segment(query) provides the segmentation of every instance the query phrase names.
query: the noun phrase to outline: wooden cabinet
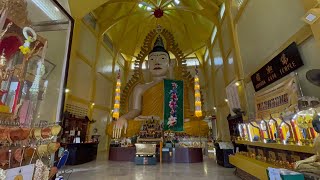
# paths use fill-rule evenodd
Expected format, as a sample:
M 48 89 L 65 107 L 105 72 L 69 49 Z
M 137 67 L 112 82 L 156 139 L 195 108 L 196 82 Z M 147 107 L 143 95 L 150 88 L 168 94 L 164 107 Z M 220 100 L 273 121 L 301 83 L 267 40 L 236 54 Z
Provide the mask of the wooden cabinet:
M 67 112 L 66 112 L 64 116 L 63 127 L 62 125 L 63 129 L 62 139 L 63 139 L 65 143 L 73 143 L 74 139 L 76 136 L 80 136 L 80 140 L 81 142 L 85 142 L 87 138 L 87 133 L 89 121 L 90 120 L 86 117 L 82 117 L 84 118 L 77 117 Z

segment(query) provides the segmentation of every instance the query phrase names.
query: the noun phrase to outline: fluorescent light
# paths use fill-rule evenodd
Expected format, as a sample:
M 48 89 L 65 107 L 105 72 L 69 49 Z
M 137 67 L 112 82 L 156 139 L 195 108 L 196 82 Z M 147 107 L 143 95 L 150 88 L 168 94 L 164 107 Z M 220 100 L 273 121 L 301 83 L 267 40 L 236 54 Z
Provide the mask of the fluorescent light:
M 217 33 L 217 28 L 216 26 L 213 30 L 212 36 L 211 39 L 211 43 L 213 43 Z
M 64 18 L 65 17 L 61 15 L 63 14 L 58 13 L 59 10 L 54 4 L 49 1 L 39 0 L 32 0 L 32 2 L 46 14 L 50 19 L 55 20 L 59 20 Z
M 220 19 L 222 19 L 224 15 L 225 11 L 225 4 L 224 2 L 221 6 L 220 11 Z
M 233 57 L 229 57 L 228 60 L 229 65 L 233 64 L 234 60 L 233 62 Z
M 311 22 L 315 20 L 316 18 L 316 16 L 315 15 L 310 13 L 310 15 L 309 13 L 306 17 L 306 21 L 307 20 Z
M 70 89 L 65 89 L 65 93 L 69 93 L 70 91 Z

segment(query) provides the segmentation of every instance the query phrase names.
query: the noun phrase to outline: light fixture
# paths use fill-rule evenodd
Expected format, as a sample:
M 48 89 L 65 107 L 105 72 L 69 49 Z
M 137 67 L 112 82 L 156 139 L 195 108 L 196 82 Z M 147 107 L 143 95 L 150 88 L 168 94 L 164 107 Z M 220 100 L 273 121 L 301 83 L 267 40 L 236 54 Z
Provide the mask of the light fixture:
M 198 68 L 198 66 L 195 66 L 195 71 L 196 73 L 194 77 L 194 89 L 195 95 L 194 93 L 195 101 L 195 116 L 197 117 L 201 117 L 202 115 L 202 110 L 201 106 L 202 108 L 201 95 L 200 86 L 198 74 L 199 73 Z
M 176 5 L 180 4 L 180 0 L 174 0 L 175 4 L 178 4 Z
M 168 6 L 168 8 L 172 8 L 173 7 L 170 3 Z
M 148 11 L 151 11 L 152 9 L 149 5 L 147 8 Z
M 218 108 L 214 107 L 212 108 L 215 110 Z
M 69 93 L 70 91 L 70 89 L 66 88 L 65 91 L 65 93 Z
M 138 5 L 141 9 L 143 6 L 143 4 L 139 3 Z
M 120 107 L 120 101 L 121 89 L 120 91 L 121 85 L 120 70 L 121 69 L 119 69 L 117 77 L 116 86 L 115 90 L 114 105 L 112 113 L 112 117 L 117 120 L 118 119 L 120 114 L 119 115 Z
M 240 82 L 238 81 L 234 84 L 238 87 L 240 86 Z
M 96 103 L 92 102 L 91 105 L 94 106 L 95 104 Z
M 225 102 L 228 102 L 228 99 L 225 99 Z
M 320 8 L 314 8 L 310 9 L 303 17 L 302 20 L 308 24 L 311 25 L 313 24 L 319 19 L 320 15 Z
M 64 18 L 64 17 L 61 13 L 57 12 L 60 10 L 50 1 L 38 0 L 32 0 L 32 2 L 46 14 L 50 19 L 55 20 L 60 20 Z

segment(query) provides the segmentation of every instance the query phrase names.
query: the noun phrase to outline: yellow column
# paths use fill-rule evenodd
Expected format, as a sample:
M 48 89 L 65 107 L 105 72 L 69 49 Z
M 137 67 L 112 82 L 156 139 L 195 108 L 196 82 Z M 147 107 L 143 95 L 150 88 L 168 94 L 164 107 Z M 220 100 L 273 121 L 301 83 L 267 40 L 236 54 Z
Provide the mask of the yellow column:
M 217 124 L 217 139 L 219 140 L 226 141 L 230 141 L 230 135 L 229 128 L 228 124 L 227 117 L 229 113 L 229 108 L 227 103 L 223 101 L 224 102 L 217 102 L 216 100 L 216 104 L 217 112 L 216 110 L 217 121 L 216 126 Z M 219 88 L 223 88 L 225 92 L 225 87 L 227 86 L 228 82 L 228 74 L 226 64 L 228 63 L 226 58 L 226 54 L 224 52 L 224 45 L 222 39 L 221 26 L 221 22 L 217 19 L 216 18 L 217 25 L 216 23 L 217 29 L 217 34 L 216 36 L 217 40 L 219 43 L 221 55 L 223 59 L 223 70 L 224 86 L 222 87 L 216 87 Z M 219 94 L 219 96 L 225 96 L 225 94 Z
M 234 60 L 236 78 L 240 85 L 238 88 L 239 97 L 240 101 L 241 109 L 246 111 L 248 108 L 246 95 L 245 90 L 245 81 L 244 83 L 245 74 L 243 68 L 243 64 L 240 52 L 240 48 L 238 39 L 238 35 L 236 29 L 237 24 L 233 23 L 235 22 L 231 12 L 231 5 L 232 1 L 231 0 L 227 0 L 226 3 L 226 14 L 227 22 L 229 23 L 230 33 L 232 44 L 233 50 L 235 55 Z M 244 119 L 247 119 L 247 117 L 244 117 Z
M 98 33 L 94 32 L 98 38 L 96 46 L 95 59 L 91 69 L 92 81 L 90 91 L 90 102 L 88 106 L 88 117 L 91 121 L 93 118 L 93 114 L 95 107 L 96 88 L 96 80 L 97 76 L 96 67 L 97 63 L 98 63 L 101 45 L 102 41 L 102 37 L 97 35 L 97 34 Z M 90 123 L 88 126 L 87 132 L 87 136 L 88 140 L 90 139 L 91 127 Z

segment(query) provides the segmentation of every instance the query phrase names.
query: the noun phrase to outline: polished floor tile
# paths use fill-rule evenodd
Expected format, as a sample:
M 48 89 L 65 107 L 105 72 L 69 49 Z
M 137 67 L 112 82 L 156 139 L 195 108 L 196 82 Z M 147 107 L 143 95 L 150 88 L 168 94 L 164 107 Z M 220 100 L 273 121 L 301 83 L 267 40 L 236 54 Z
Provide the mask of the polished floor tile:
M 100 155 L 97 160 L 92 162 L 81 165 L 67 167 L 73 169 L 73 172 L 70 176 L 69 180 L 78 180 L 82 179 L 87 180 L 181 180 L 179 179 L 188 180 L 194 180 L 192 179 L 201 180 L 235 180 L 240 179 L 233 174 L 234 169 L 219 167 L 213 159 L 207 159 L 206 157 L 203 163 L 184 164 L 162 164 L 158 163 L 157 165 L 153 166 L 146 166 L 136 165 L 132 162 L 119 162 L 107 161 L 106 156 Z

